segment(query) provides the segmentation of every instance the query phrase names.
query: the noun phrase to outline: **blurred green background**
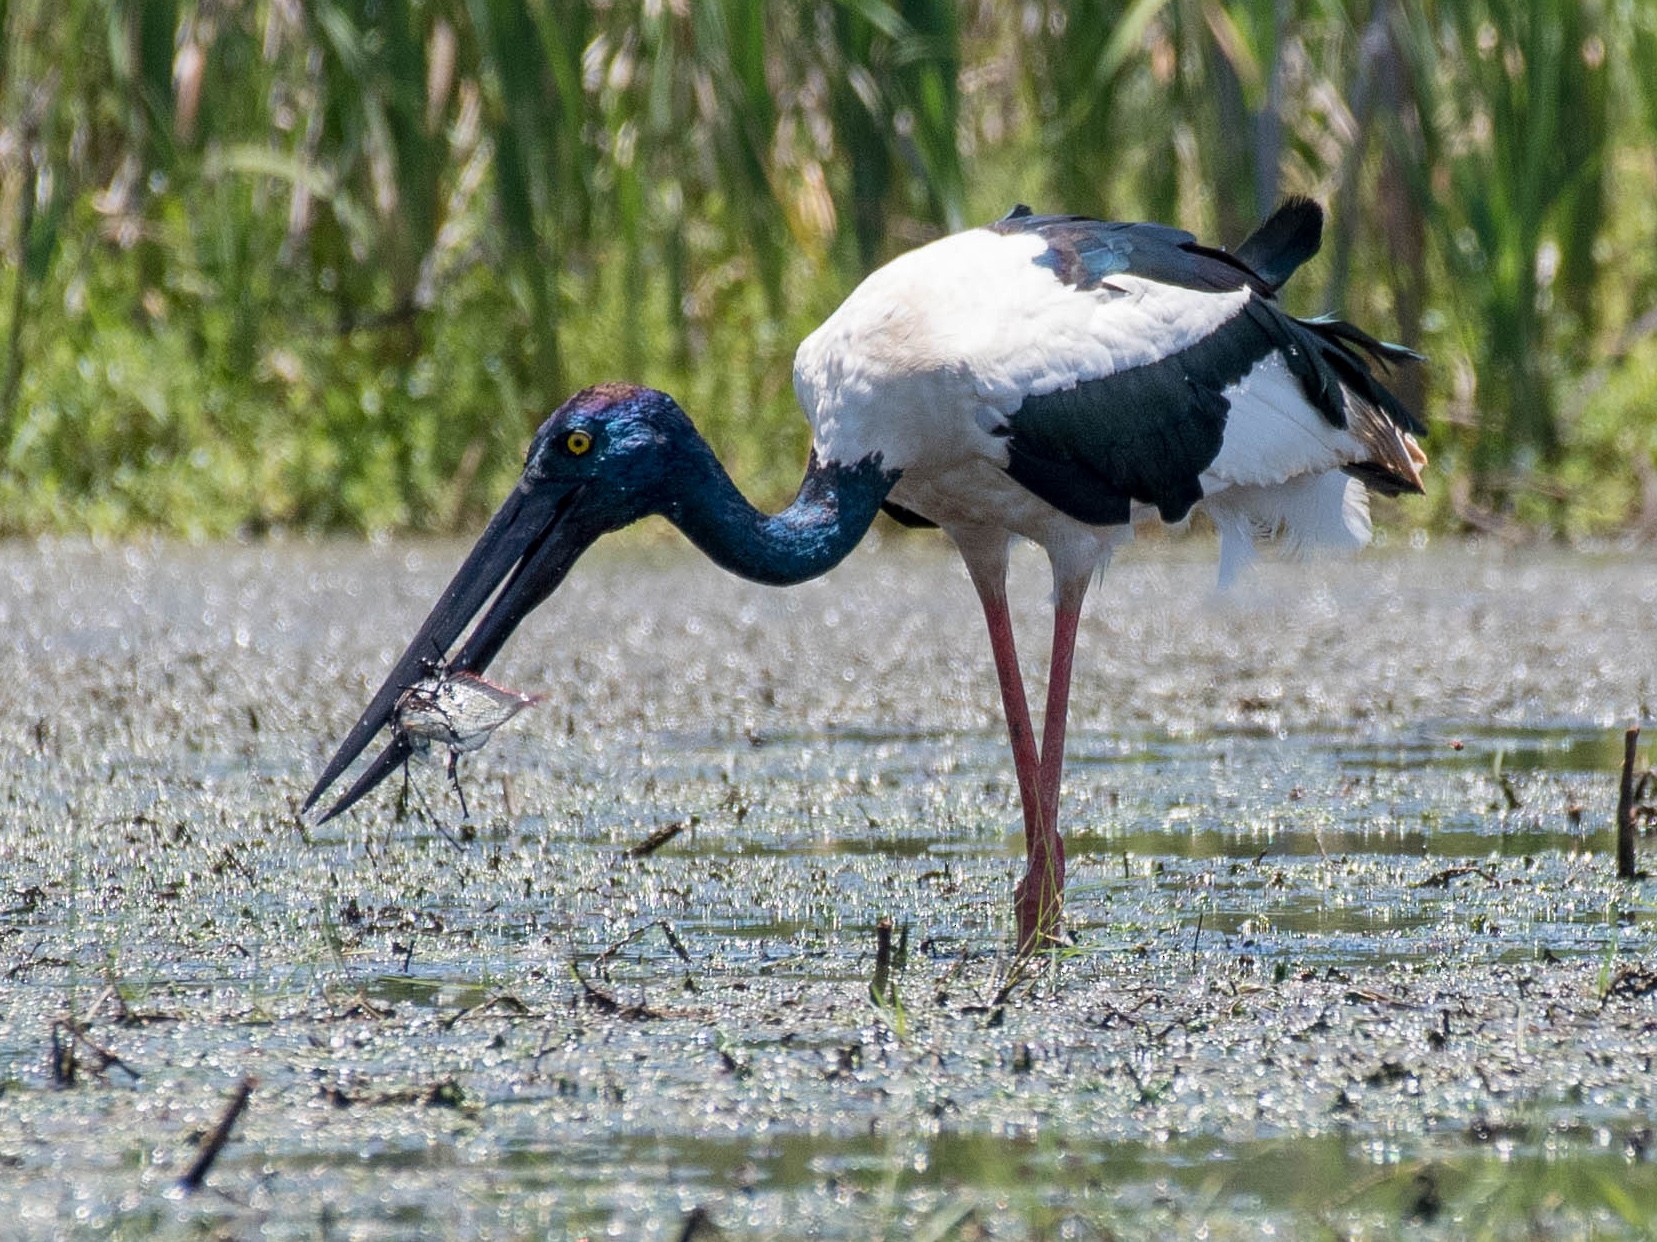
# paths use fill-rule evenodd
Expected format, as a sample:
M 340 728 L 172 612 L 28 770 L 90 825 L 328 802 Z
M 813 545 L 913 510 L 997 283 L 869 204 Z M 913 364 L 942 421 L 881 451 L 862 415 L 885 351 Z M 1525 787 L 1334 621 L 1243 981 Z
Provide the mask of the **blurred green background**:
M 1433 495 L 1407 518 L 1444 527 L 1586 535 L 1657 531 L 1657 6 L 1644 0 L 1083 0 L 1076 3 L 903 0 L 440 0 L 402 5 L 374 0 L 0 0 L 0 532 L 159 530 L 199 537 L 284 529 L 452 529 L 477 523 L 516 474 L 530 430 L 574 387 L 624 376 L 674 392 L 758 500 L 782 502 L 800 475 L 807 437 L 789 385 L 793 346 L 874 264 L 944 231 L 997 217 L 1012 205 L 1171 221 L 1233 246 L 1283 193 L 1311 193 L 1332 211 L 1324 252 L 1288 291 L 1298 312 L 1334 309 L 1430 355 L 1433 366 L 1400 382 L 1433 420 Z

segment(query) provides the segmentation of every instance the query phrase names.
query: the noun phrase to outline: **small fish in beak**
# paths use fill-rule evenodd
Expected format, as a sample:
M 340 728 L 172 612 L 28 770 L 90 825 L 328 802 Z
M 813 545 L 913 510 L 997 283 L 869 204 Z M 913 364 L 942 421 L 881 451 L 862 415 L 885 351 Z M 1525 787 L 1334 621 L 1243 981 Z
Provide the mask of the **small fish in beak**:
M 481 748 L 496 730 L 523 710 L 540 702 L 542 696 L 525 694 L 499 686 L 472 672 L 449 672 L 439 669 L 403 691 L 393 708 L 391 722 L 394 735 L 405 744 L 412 755 L 428 755 L 434 743 L 448 748 L 447 774 L 460 800 L 463 818 L 469 815 L 457 772 L 458 756 Z

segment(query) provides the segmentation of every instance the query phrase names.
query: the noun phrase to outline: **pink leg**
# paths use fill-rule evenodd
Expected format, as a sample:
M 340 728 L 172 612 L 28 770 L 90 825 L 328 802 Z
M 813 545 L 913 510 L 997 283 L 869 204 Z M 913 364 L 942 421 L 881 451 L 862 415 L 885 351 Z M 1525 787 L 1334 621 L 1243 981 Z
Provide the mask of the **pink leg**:
M 1025 953 L 1055 939 L 1062 910 L 1063 849 L 1056 832 L 1046 825 L 1042 780 L 1043 768 L 1036 746 L 1003 583 L 983 580 L 974 575 L 988 626 L 1012 749 L 1023 811 L 1027 857 L 1026 873 L 1014 891 L 1019 953 Z
M 1056 607 L 1045 719 L 1041 742 L 1041 785 L 1044 822 L 1057 830 L 1060 792 L 1073 661 L 1078 627 L 1086 585 L 1085 581 L 1079 586 L 1061 588 Z M 1062 876 L 1062 849 L 1059 868 Z
M 1039 829 L 1041 810 L 1040 763 L 1017 655 L 1011 620 L 1004 591 L 992 588 L 980 592 L 990 636 L 1024 814 L 1027 843 Z
M 1065 881 L 1065 846 L 1059 830 L 1059 808 L 1069 696 L 1076 636 L 1086 581 L 1079 588 L 1062 588 L 1057 602 L 1044 727 L 1041 742 L 1039 773 L 1040 816 L 1033 837 L 1027 823 L 1027 873 L 1016 896 L 1020 911 L 1021 948 L 1040 947 L 1040 942 L 1057 940 Z

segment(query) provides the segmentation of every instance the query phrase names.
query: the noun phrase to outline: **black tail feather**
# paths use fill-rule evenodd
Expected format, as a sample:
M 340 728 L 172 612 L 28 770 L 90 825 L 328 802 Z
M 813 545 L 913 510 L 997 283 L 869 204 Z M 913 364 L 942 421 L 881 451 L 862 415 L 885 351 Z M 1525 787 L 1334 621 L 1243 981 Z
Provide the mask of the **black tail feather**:
M 1319 330 L 1329 336 L 1341 339 L 1360 348 L 1374 359 L 1390 367 L 1398 362 L 1426 362 L 1425 357 L 1409 347 L 1379 340 L 1350 323 L 1330 315 L 1325 315 L 1300 321 Z
M 1309 198 L 1295 196 L 1287 199 L 1234 251 L 1234 257 L 1247 266 L 1274 291 L 1282 286 L 1299 267 L 1317 253 L 1321 245 L 1321 235 L 1324 216 L 1321 206 Z

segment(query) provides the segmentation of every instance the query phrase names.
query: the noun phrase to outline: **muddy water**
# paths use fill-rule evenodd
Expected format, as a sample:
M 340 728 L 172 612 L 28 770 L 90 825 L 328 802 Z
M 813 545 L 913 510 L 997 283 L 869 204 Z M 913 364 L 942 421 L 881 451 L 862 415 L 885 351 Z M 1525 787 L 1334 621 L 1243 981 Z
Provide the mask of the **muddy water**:
M 599 549 L 511 644 L 495 671 L 508 686 L 549 696 L 462 764 L 470 822 L 436 767 L 417 768 L 342 820 L 302 834 L 291 812 L 464 551 L 458 544 L 0 547 L 0 1216 L 8 1236 L 696 1236 L 699 1218 L 728 1237 L 1389 1236 L 1397 1232 L 1636 1236 L 1657 1227 L 1652 1071 L 1657 1045 L 1657 886 L 1613 879 L 1608 835 L 1623 726 L 1657 705 L 1657 580 L 1643 555 L 1392 549 L 1351 565 L 1271 566 L 1224 598 L 1197 549 L 1142 546 L 1104 578 L 1082 629 L 1067 796 L 1075 949 L 1018 978 L 1006 956 L 1018 815 L 981 622 L 960 568 L 929 539 L 892 536 L 818 583 L 784 593 L 736 583 L 670 544 Z M 258 1083 L 201 1193 L 176 1187 L 239 1080 Z M 1014 575 L 1033 678 L 1045 644 L 1041 566 L 1027 557 Z M 876 921 L 897 923 L 902 952 L 879 1004 L 870 999 Z M 646 858 L 625 850 L 676 822 L 686 830 Z

